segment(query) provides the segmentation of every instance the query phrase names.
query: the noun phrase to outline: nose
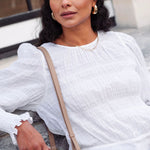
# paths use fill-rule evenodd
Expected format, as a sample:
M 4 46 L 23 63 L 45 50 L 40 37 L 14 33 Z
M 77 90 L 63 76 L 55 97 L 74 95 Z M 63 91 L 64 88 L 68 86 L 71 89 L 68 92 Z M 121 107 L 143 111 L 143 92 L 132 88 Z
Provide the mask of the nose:
M 62 7 L 65 8 L 72 6 L 71 5 L 71 0 L 62 0 Z

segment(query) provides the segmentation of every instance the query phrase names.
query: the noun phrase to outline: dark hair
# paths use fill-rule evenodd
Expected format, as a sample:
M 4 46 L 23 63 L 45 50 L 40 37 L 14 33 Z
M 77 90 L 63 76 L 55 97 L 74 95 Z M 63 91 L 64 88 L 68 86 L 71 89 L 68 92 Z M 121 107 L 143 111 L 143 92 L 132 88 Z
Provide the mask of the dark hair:
M 44 0 L 44 3 L 41 10 L 42 20 L 43 29 L 42 30 L 40 33 L 39 38 L 39 45 L 40 45 L 47 42 L 52 42 L 56 40 L 62 33 L 62 29 L 60 24 L 52 19 L 51 14 L 52 11 L 49 4 L 49 0 Z M 111 25 L 109 17 L 109 13 L 107 9 L 104 5 L 104 0 L 97 0 L 98 13 L 95 15 L 92 14 L 91 16 L 91 20 L 92 28 L 94 32 L 101 30 L 105 32 L 108 31 Z

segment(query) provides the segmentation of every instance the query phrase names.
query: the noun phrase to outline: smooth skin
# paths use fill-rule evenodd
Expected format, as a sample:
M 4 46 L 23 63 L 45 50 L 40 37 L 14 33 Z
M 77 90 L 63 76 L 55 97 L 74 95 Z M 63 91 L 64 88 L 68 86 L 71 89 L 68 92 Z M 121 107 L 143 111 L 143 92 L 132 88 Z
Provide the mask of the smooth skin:
M 91 15 L 92 7 L 94 7 L 96 3 L 96 0 L 50 0 L 50 7 L 52 10 L 55 17 L 56 21 L 60 23 L 62 27 L 63 32 L 59 39 L 55 39 L 54 43 L 62 45 L 71 46 L 79 46 L 87 44 L 95 40 L 97 36 L 97 33 L 93 32 L 91 25 Z M 20 127 L 15 126 L 18 130 L 17 139 L 19 150 L 50 150 L 50 149 L 45 143 L 42 137 L 38 131 L 27 121 L 22 121 L 22 125 L 18 126 Z M 62 14 L 67 12 L 72 12 L 75 14 L 67 15 L 63 16 Z

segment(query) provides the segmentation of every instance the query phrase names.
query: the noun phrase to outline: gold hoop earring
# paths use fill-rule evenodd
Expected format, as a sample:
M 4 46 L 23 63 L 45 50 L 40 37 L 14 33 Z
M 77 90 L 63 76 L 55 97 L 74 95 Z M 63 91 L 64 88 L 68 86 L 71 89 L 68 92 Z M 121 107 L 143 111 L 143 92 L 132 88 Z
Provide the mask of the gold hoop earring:
M 54 15 L 52 11 L 51 15 L 53 20 L 56 20 Z
M 94 14 L 94 15 L 98 13 L 98 8 L 96 4 L 93 8 L 92 14 Z

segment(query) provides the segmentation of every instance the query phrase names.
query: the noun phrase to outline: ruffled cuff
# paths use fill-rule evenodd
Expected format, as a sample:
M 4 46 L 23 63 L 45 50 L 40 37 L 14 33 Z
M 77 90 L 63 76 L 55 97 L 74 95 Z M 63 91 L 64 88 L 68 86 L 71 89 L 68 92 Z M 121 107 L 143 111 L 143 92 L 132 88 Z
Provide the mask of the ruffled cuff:
M 31 125 L 33 123 L 33 119 L 32 118 L 28 112 L 25 113 L 20 115 L 16 118 L 14 120 L 11 124 L 11 133 L 9 133 L 11 138 L 14 145 L 17 145 L 16 134 L 17 136 L 18 130 L 14 127 L 19 126 L 23 123 L 20 121 L 28 121 Z

